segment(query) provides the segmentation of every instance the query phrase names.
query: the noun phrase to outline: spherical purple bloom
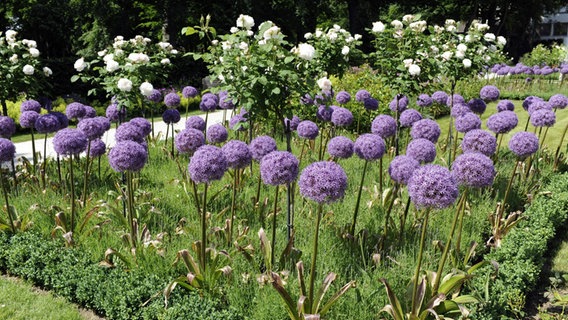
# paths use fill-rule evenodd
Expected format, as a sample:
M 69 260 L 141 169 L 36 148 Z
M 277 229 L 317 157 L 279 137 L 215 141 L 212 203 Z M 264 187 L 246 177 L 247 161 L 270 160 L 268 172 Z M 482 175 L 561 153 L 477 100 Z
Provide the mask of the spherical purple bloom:
M 567 107 L 568 105 L 568 97 L 562 94 L 556 94 L 552 96 L 551 96 L 548 101 L 552 108 L 557 109 L 563 109 Z
M 226 128 L 222 125 L 220 124 L 212 124 L 207 130 L 206 134 L 206 138 L 209 143 L 221 143 L 226 141 L 228 137 L 228 132 Z
M 373 111 L 378 109 L 379 104 L 378 100 L 375 99 L 371 97 L 367 98 L 363 101 L 364 105 L 364 107 L 366 110 Z
M 539 147 L 539 142 L 538 138 L 534 133 L 522 131 L 517 133 L 513 135 L 509 141 L 509 149 L 516 155 L 521 159 L 523 159 L 531 155 L 537 151 Z
M 144 136 L 148 136 L 151 132 L 152 130 L 152 126 L 150 122 L 144 118 L 140 117 L 136 117 L 132 119 L 129 122 L 139 127 L 142 131 Z
M 200 183 L 208 183 L 222 178 L 228 166 L 225 156 L 221 148 L 210 145 L 203 145 L 193 155 L 188 166 L 191 179 L 195 182 Z
M 85 105 L 84 107 L 85 111 L 85 114 L 83 115 L 84 116 L 77 119 L 81 120 L 87 118 L 92 118 L 96 117 L 96 111 L 93 107 Z
M 289 121 L 290 129 L 292 131 L 298 130 L 296 129 L 301 121 L 301 120 L 298 116 L 294 115 L 291 120 L 287 118 L 285 118 L 285 121 L 286 125 Z
M 203 94 L 202 99 L 199 106 L 202 111 L 206 112 L 215 110 L 219 102 L 219 99 L 217 95 L 210 93 L 207 93 Z
M 454 123 L 455 127 L 458 132 L 465 133 L 472 130 L 481 128 L 481 120 L 479 116 L 473 113 L 467 113 L 462 116 L 457 118 L 456 118 Z
M 357 90 L 356 97 L 356 101 L 360 102 L 364 102 L 366 99 L 371 98 L 371 94 L 366 90 L 362 89 L 358 91 Z
M 434 143 L 436 143 L 441 133 L 440 127 L 436 121 L 429 119 L 423 119 L 414 123 L 411 129 L 410 136 L 411 134 L 412 139 L 424 138 L 429 140 Z
M 185 127 L 188 128 L 193 128 L 198 130 L 203 131 L 206 129 L 206 125 L 205 121 L 202 117 L 198 116 L 191 116 L 186 120 Z
M 492 186 L 496 173 L 493 162 L 489 157 L 481 153 L 472 152 L 470 153 L 465 153 L 457 157 L 451 165 L 451 172 L 458 184 L 469 187 L 480 188 L 490 186 Z
M 126 115 L 126 108 L 122 108 L 119 112 L 119 108 L 117 104 L 113 103 L 108 106 L 105 113 L 107 118 L 111 121 L 109 122 L 115 123 L 119 121 L 120 116 L 125 117 Z
M 106 151 L 106 144 L 100 139 L 97 139 L 90 141 L 90 146 L 89 155 L 90 157 L 95 158 L 102 156 Z
M 438 165 L 428 164 L 415 170 L 408 183 L 408 191 L 411 199 L 417 208 L 431 208 L 440 209 L 448 207 L 454 204 L 459 194 L 457 183 L 447 168 Z
M 31 99 L 23 101 L 20 107 L 20 112 L 22 113 L 26 111 L 35 111 L 36 113 L 40 113 L 41 111 L 41 105 L 38 101 Z
M 181 100 L 177 93 L 173 92 L 169 93 L 164 97 L 164 104 L 169 108 L 173 108 L 179 106 L 181 102 Z
M 390 176 L 392 180 L 398 183 L 403 185 L 407 185 L 409 180 L 412 175 L 414 171 L 420 167 L 420 163 L 414 158 L 410 156 L 406 155 L 398 155 L 392 160 L 389 166 L 388 171 Z
M 84 133 L 88 140 L 93 140 L 101 138 L 108 128 L 110 124 L 109 120 L 105 117 L 96 117 L 94 118 L 87 118 L 83 119 L 77 124 L 77 128 Z
M 20 116 L 19 121 L 22 128 L 34 128 L 36 120 L 41 115 L 37 112 L 33 111 L 25 111 L 20 114 Z
M 86 112 L 85 107 L 86 106 L 81 103 L 77 102 L 73 102 L 66 106 L 65 115 L 70 119 L 75 119 L 84 117 Z
M 344 136 L 337 136 L 329 140 L 327 147 L 327 152 L 332 156 L 336 158 L 348 158 L 352 156 L 354 152 L 354 144 L 351 139 Z
M 57 116 L 52 113 L 49 113 L 44 115 L 40 115 L 37 119 L 34 126 L 37 132 L 42 133 L 50 133 L 54 132 L 58 130 L 60 126 L 60 123 L 57 117 Z
M 389 104 L 389 108 L 392 112 L 396 112 L 398 110 L 399 113 L 403 112 L 407 107 L 409 103 L 409 99 L 405 96 L 401 96 L 403 97 L 395 97 Z
M 162 95 L 159 89 L 153 89 L 151 93 L 147 96 L 146 97 L 148 100 L 154 103 L 159 103 L 162 99 Z
M 253 159 L 260 162 L 265 155 L 269 153 L 277 150 L 277 146 L 276 142 L 272 137 L 266 136 L 259 136 L 254 139 L 250 142 L 249 147 Z
M 480 99 L 471 99 L 467 104 L 470 110 L 475 113 L 480 115 L 484 113 L 486 109 L 487 106 L 484 100 Z
M 86 150 L 88 142 L 87 136 L 79 129 L 74 129 L 66 128 L 58 131 L 55 135 L 53 139 L 53 143 L 54 149 L 58 155 L 75 155 L 80 153 Z
M 115 133 L 115 140 L 118 142 L 130 140 L 130 141 L 134 141 L 140 144 L 145 141 L 145 136 L 143 128 L 131 122 L 127 122 L 120 125 L 117 129 Z
M 205 138 L 203 132 L 197 129 L 191 128 L 186 128 L 178 133 L 174 138 L 174 142 L 177 150 L 181 153 L 193 154 L 198 148 L 205 144 Z
M 356 140 L 354 144 L 354 150 L 355 154 L 362 159 L 369 161 L 377 160 L 383 156 L 386 148 L 385 143 L 381 136 L 374 134 L 364 134 L 359 136 Z
M 509 111 L 514 111 L 515 106 L 514 105 L 512 101 L 508 100 L 504 99 L 506 100 L 501 100 L 497 105 L 497 110 L 498 112 Z
M 353 121 L 353 114 L 348 109 L 341 107 L 336 107 L 333 112 L 332 114 L 331 121 L 334 125 L 340 127 L 349 126 Z
M 449 97 L 447 93 L 443 91 L 437 91 L 432 94 L 432 100 L 438 104 L 441 105 L 446 105 Z
M 230 129 L 238 131 L 242 131 L 246 130 L 246 127 L 241 124 L 243 124 L 247 122 L 247 119 L 242 116 L 238 114 L 231 117 L 231 118 L 229 122 L 229 127 Z
M 11 138 L 12 136 L 16 131 L 16 125 L 13 119 L 7 116 L 0 116 L 0 137 L 5 138 Z
M 518 123 L 518 118 L 515 111 L 505 111 L 499 112 L 490 116 L 487 120 L 486 124 L 488 129 L 495 133 L 499 134 L 506 133 L 510 131 L 516 127 Z
M 327 105 L 320 105 L 318 108 L 317 112 L 316 110 L 316 117 L 320 120 L 327 122 L 331 121 L 331 118 L 334 111 L 334 108 L 326 106 Z
M 499 90 L 496 86 L 490 85 L 485 85 L 480 91 L 480 98 L 487 102 L 492 101 L 494 101 L 498 99 L 500 95 L 500 91 Z
M 373 121 L 371 127 L 371 132 L 380 136 L 384 139 L 391 136 L 395 135 L 397 127 L 396 120 L 392 116 L 386 115 L 378 115 Z
M 336 96 L 336 100 L 338 103 L 343 105 L 344 104 L 348 103 L 351 99 L 351 95 L 346 91 L 339 91 Z
M 108 160 L 112 169 L 118 172 L 122 172 L 126 171 L 135 172 L 140 171 L 146 163 L 148 155 L 147 149 L 141 144 L 134 141 L 125 140 L 119 142 L 112 148 L 108 154 Z
M 411 157 L 421 163 L 430 163 L 434 161 L 436 157 L 436 145 L 429 140 L 421 138 L 411 140 L 409 143 L 406 150 L 406 155 Z
M 58 126 L 57 130 L 61 129 L 66 128 L 69 126 L 69 119 L 65 114 L 61 112 L 54 111 L 50 113 L 55 116 L 57 118 L 58 122 Z
M 218 95 L 219 97 L 219 108 L 227 110 L 228 109 L 233 109 L 235 106 L 232 98 L 228 96 L 228 92 L 226 91 L 220 91 Z
M 553 109 L 551 105 L 547 102 L 543 101 L 533 101 L 529 106 L 527 110 L 528 114 L 532 117 L 532 115 L 535 111 L 542 110 L 548 110 L 552 111 Z
M 15 146 L 12 141 L 9 140 L 5 138 L 0 138 L 0 163 L 3 162 L 11 161 L 14 157 L 16 151 Z
M 299 137 L 311 140 L 313 140 L 317 137 L 319 133 L 319 129 L 317 125 L 313 122 L 308 120 L 305 120 L 300 122 L 297 128 L 297 132 Z
M 252 155 L 247 144 L 245 142 L 238 140 L 232 140 L 223 145 L 221 149 L 226 158 L 227 162 L 229 168 L 237 169 L 241 169 L 251 164 L 252 159 Z
M 302 172 L 299 179 L 299 187 L 301 195 L 318 203 L 322 204 L 334 202 L 343 198 L 347 185 L 347 175 L 341 166 L 334 162 L 330 161 L 322 161 L 318 162 L 315 162 L 306 167 Z
M 177 123 L 180 121 L 181 117 L 181 116 L 178 110 L 176 109 L 166 109 L 162 115 L 162 117 L 163 121 L 167 124 Z
M 472 152 L 476 152 L 481 153 L 487 156 L 493 155 L 496 151 L 497 144 L 496 137 L 490 133 L 484 130 L 479 129 L 469 131 L 465 134 L 461 144 L 461 147 L 464 153 Z
M 427 107 L 432 105 L 433 101 L 433 99 L 427 94 L 420 94 L 416 101 L 416 104 L 420 107 Z
M 422 115 L 416 110 L 412 109 L 409 109 L 405 110 L 401 113 L 399 118 L 400 124 L 403 127 L 412 127 L 412 126 L 415 122 L 420 120 L 422 119 Z
M 287 151 L 273 151 L 263 157 L 260 163 L 260 171 L 262 180 L 266 184 L 274 186 L 282 185 L 292 183 L 297 177 L 299 169 L 299 161 L 293 154 Z
M 528 110 L 529 108 L 534 102 L 539 101 L 545 101 L 541 98 L 536 96 L 529 96 L 523 101 L 522 105 L 525 110 Z
M 540 109 L 542 110 L 537 110 L 532 113 L 530 117 L 530 121 L 533 126 L 538 127 L 550 127 L 554 125 L 556 121 L 556 115 L 554 111 L 545 109 Z
M 470 108 L 467 104 L 459 103 L 458 104 L 454 104 L 454 105 L 451 109 L 450 113 L 451 117 L 456 118 L 460 117 L 468 113 L 470 113 L 472 112 Z
M 198 91 L 195 87 L 191 86 L 186 86 L 182 89 L 182 93 L 183 97 L 188 98 L 193 98 L 197 96 L 198 95 Z
M 457 94 L 453 94 L 453 96 L 448 96 L 446 104 L 449 106 L 453 104 L 453 105 L 461 103 L 461 104 L 465 104 L 466 102 L 462 95 Z

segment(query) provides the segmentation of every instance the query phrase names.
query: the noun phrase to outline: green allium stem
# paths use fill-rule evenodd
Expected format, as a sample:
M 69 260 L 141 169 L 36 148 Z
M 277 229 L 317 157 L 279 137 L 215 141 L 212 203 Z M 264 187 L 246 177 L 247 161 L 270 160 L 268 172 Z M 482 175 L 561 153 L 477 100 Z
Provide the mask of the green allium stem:
M 368 166 L 368 162 L 366 159 L 365 161 L 362 173 L 361 181 L 358 192 L 356 204 L 354 212 L 352 224 L 350 230 L 351 235 L 355 236 L 356 222 L 360 205 L 361 196 L 362 194 L 362 190 L 366 173 L 366 171 Z
M 310 278 L 308 302 L 313 308 L 314 296 L 314 286 L 316 275 L 316 266 L 318 249 L 319 227 L 320 226 L 323 204 L 318 204 L 315 229 L 313 244 L 313 251 L 310 269 Z M 313 311 L 315 310 L 310 310 Z
M 1 170 L 0 172 L 0 176 L 2 187 L 3 192 L 5 200 L 8 218 L 9 218 L 10 226 L 12 230 L 13 233 L 17 232 L 16 231 L 12 215 L 11 214 L 11 208 L 10 210 L 8 191 L 6 187 L 6 184 L 3 172 Z
M 276 235 L 276 230 L 277 214 L 279 190 L 279 186 L 276 186 L 275 191 L 274 207 L 273 216 L 272 230 L 271 249 L 271 265 L 274 266 L 275 260 L 275 255 Z
M 424 220 L 422 224 L 421 234 L 419 248 L 419 254 L 417 259 L 417 263 L 415 271 L 413 288 L 412 295 L 412 310 L 416 310 L 416 303 L 419 303 L 416 300 L 416 296 L 418 288 L 419 279 L 422 261 L 425 241 L 428 221 L 429 217 L 430 209 L 428 208 L 425 212 L 424 216 Z

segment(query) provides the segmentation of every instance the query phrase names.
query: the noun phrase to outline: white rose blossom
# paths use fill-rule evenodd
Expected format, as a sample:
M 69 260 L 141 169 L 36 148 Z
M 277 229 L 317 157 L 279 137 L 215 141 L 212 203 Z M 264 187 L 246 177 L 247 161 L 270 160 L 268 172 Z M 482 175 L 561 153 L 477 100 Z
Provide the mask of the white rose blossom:
M 319 87 L 322 91 L 331 91 L 332 85 L 331 81 L 326 77 L 324 77 L 317 80 L 317 83 Z
M 410 75 L 414 76 L 418 76 L 420 74 L 421 70 L 421 68 L 419 66 L 415 64 L 411 64 L 408 69 Z
M 472 63 L 473 62 L 469 59 L 465 58 L 462 62 L 464 66 L 465 69 L 466 67 L 466 69 L 471 67 Z
M 108 60 L 104 63 L 106 64 L 105 69 L 107 71 L 111 73 L 119 69 L 119 64 L 117 61 L 113 60 Z
M 347 46 L 343 46 L 342 51 L 341 50 L 342 55 L 348 55 L 350 51 L 350 48 Z
M 496 38 L 494 34 L 492 33 L 487 33 L 484 35 L 484 39 L 489 42 L 492 42 L 496 40 Z
M 132 81 L 131 81 L 128 79 L 124 78 L 120 78 L 118 81 L 117 86 L 119 90 L 126 92 L 128 92 L 132 90 Z
M 397 20 L 393 20 L 391 23 L 391 24 L 395 30 L 401 30 L 403 27 L 403 25 L 401 21 Z
M 309 32 L 304 34 L 304 38 L 307 40 L 311 39 L 313 36 L 313 34 Z
M 239 30 L 239 28 L 235 27 L 231 27 L 230 29 L 230 33 L 234 33 L 233 34 L 238 32 Z
M 459 50 L 455 52 L 455 57 L 459 59 L 463 59 L 465 56 L 465 52 L 463 51 L 459 51 Z
M 33 75 L 35 70 L 34 67 L 28 64 L 27 64 L 25 65 L 24 65 L 23 69 L 23 73 L 27 75 Z
M 266 40 L 268 40 L 276 37 L 280 32 L 280 28 L 276 26 L 272 26 L 263 33 L 263 38 Z
M 505 46 L 507 42 L 508 41 L 504 38 L 506 37 L 500 36 L 498 36 L 497 39 L 497 43 L 502 46 Z
M 409 23 L 413 21 L 414 19 L 414 15 L 409 14 L 402 16 L 402 21 L 406 23 Z
M 319 38 L 323 35 L 323 31 L 320 29 L 316 29 L 315 36 L 315 38 Z
M 77 62 L 74 63 L 74 67 L 76 71 L 81 72 L 87 67 L 87 63 L 85 62 L 84 58 L 81 58 L 75 61 Z
M 411 64 L 412 66 L 413 60 L 414 59 L 404 59 L 403 62 L 405 68 L 409 68 L 410 66 Z
M 18 56 L 17 54 L 13 54 L 9 59 L 10 62 L 14 64 L 18 62 Z
M 5 33 L 5 37 L 7 42 L 10 43 L 16 41 L 16 38 L 17 32 L 13 30 L 7 30 Z
M 249 48 L 248 44 L 245 42 L 240 42 L 239 45 L 239 49 L 240 49 L 245 53 L 247 53 Z
M 305 43 L 300 43 L 298 46 L 298 56 L 303 59 L 308 60 L 312 60 L 315 54 L 315 49 L 312 45 Z
M 459 43 L 461 44 L 458 44 L 456 48 L 458 50 L 456 51 L 465 52 L 467 51 L 467 46 L 465 44 Z
M 362 35 L 360 34 L 355 34 L 354 37 L 355 40 L 358 40 L 362 39 Z
M 42 72 L 43 70 L 44 75 L 47 77 L 51 76 L 53 73 L 53 71 L 48 67 L 43 67 Z
M 445 51 L 441 56 L 444 61 L 447 61 L 451 59 L 453 55 L 453 53 L 449 51 Z
M 165 58 L 161 59 L 160 63 L 163 65 L 167 65 L 171 63 L 170 59 L 168 58 Z
M 30 55 L 35 58 L 36 56 L 37 58 L 40 54 L 39 50 L 35 48 L 30 48 L 29 51 Z
M 251 16 L 241 14 L 237 19 L 236 24 L 237 27 L 242 28 L 249 30 L 255 25 L 254 20 Z
M 372 32 L 377 33 L 381 33 L 385 31 L 385 25 L 380 21 L 376 21 L 378 22 L 373 22 L 372 27 Z
M 146 97 L 152 94 L 153 90 L 154 89 L 152 84 L 146 81 L 140 85 L 139 89 L 142 95 L 146 96 Z

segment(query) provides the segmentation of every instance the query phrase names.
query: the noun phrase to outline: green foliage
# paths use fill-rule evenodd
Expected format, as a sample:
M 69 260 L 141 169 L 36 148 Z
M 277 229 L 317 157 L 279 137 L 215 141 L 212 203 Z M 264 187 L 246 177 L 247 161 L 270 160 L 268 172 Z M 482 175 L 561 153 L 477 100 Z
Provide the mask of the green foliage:
M 541 66 L 546 65 L 552 67 L 557 67 L 563 62 L 567 61 L 568 57 L 568 51 L 566 47 L 558 44 L 553 44 L 552 46 L 548 47 L 542 44 L 538 44 L 537 46 L 533 48 L 530 52 L 526 53 L 519 61 L 528 66 Z

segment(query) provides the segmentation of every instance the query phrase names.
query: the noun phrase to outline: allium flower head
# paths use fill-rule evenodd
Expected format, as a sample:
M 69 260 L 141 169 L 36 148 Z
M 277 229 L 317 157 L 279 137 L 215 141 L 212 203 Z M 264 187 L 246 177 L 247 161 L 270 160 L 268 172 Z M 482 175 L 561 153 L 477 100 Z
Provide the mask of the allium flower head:
M 556 121 L 556 115 L 554 111 L 546 109 L 543 109 L 539 110 L 533 111 L 530 117 L 530 121 L 533 126 L 538 127 L 550 127 L 554 125 Z
M 476 152 L 481 153 L 487 156 L 492 156 L 496 151 L 497 144 L 495 136 L 488 132 L 484 130 L 480 129 L 476 129 L 470 131 L 465 134 L 461 144 L 461 147 L 464 153 L 472 152 Z
M 222 125 L 220 124 L 213 124 L 207 129 L 206 136 L 207 141 L 214 144 L 217 143 L 221 143 L 226 141 L 228 137 L 228 132 L 226 128 Z
M 354 143 L 348 138 L 344 136 L 337 136 L 329 140 L 327 147 L 327 152 L 332 156 L 336 158 L 349 158 L 353 155 L 354 151 Z
M 480 98 L 487 102 L 492 101 L 494 101 L 498 99 L 500 95 L 500 92 L 498 88 L 492 85 L 485 85 L 480 91 Z
M 38 101 L 31 99 L 23 101 L 20 107 L 20 112 L 30 111 L 34 111 L 38 113 L 40 113 L 41 109 L 41 105 Z
M 159 89 L 153 89 L 151 93 L 145 97 L 150 101 L 155 103 L 159 103 L 162 99 L 162 95 Z
M 181 102 L 181 100 L 177 93 L 173 92 L 169 93 L 164 97 L 164 104 L 169 108 L 173 108 L 179 106 Z
M 382 137 L 376 134 L 364 134 L 359 136 L 356 140 L 354 144 L 354 150 L 355 154 L 362 159 L 369 161 L 377 160 L 382 157 L 385 152 L 386 147 L 384 141 Z
M 384 139 L 391 136 L 395 135 L 397 127 L 396 120 L 392 117 L 388 115 L 378 115 L 373 121 L 371 127 L 371 132 L 380 136 Z
M 166 109 L 162 115 L 162 117 L 163 121 L 167 124 L 177 123 L 181 120 L 181 116 L 178 110 L 176 109 Z
M 480 115 L 484 113 L 486 109 L 487 106 L 484 100 L 480 99 L 471 99 L 467 104 L 469 108 L 472 112 Z
M 459 103 L 457 104 L 453 104 L 455 105 L 451 108 L 450 113 L 451 117 L 456 118 L 460 117 L 468 113 L 470 113 L 472 112 L 468 105 L 467 104 Z
M 126 141 L 134 141 L 140 144 L 144 142 L 145 138 L 144 129 L 131 122 L 127 122 L 120 125 L 117 129 L 115 133 L 115 139 L 117 142 Z
M 328 161 L 323 161 L 319 162 L 315 162 L 306 167 L 302 172 L 299 179 L 299 187 L 301 195 L 314 201 L 321 204 L 334 202 L 343 198 L 347 185 L 347 175 L 341 166 L 334 162 Z
M 198 95 L 198 91 L 195 87 L 191 86 L 187 86 L 182 89 L 182 93 L 183 97 L 188 98 L 193 98 L 197 96 Z
M 466 104 L 466 102 L 462 95 L 457 94 L 453 94 L 453 96 L 448 96 L 446 104 L 449 106 L 453 103 L 453 105 L 458 104 Z
M 342 127 L 349 126 L 353 121 L 353 114 L 348 109 L 341 107 L 335 107 L 331 117 L 331 121 L 335 126 Z
M 66 116 L 70 119 L 76 119 L 81 118 L 85 116 L 85 105 L 82 104 L 78 102 L 74 102 L 67 105 L 66 108 L 65 112 Z
M 563 109 L 567 107 L 568 105 L 568 97 L 562 94 L 556 94 L 552 96 L 551 96 L 548 102 L 554 109 Z
M 35 123 L 40 114 L 34 111 L 25 111 L 20 114 L 20 116 L 19 121 L 22 128 L 33 128 L 35 127 Z
M 291 132 L 297 130 L 298 126 L 301 121 L 301 120 L 298 116 L 294 115 L 291 120 L 287 118 L 285 118 L 285 123 L 287 123 L 289 122 Z
M 389 166 L 388 171 L 390 176 L 392 180 L 398 183 L 403 185 L 407 185 L 409 180 L 412 175 L 414 171 L 420 167 L 420 163 L 414 158 L 410 156 L 406 155 L 398 155 L 392 160 Z
M 129 122 L 137 126 L 141 129 L 144 136 L 148 136 L 151 132 L 152 128 L 152 126 L 150 122 L 144 118 L 140 117 L 136 117 L 132 119 Z
M 316 115 L 319 120 L 327 122 L 331 121 L 332 115 L 335 109 L 334 107 L 330 106 L 329 107 L 325 105 L 320 105 L 318 108 L 317 112 L 316 110 Z
M 432 100 L 436 103 L 440 105 L 446 105 L 449 97 L 447 93 L 443 91 L 437 91 L 432 94 Z
M 551 105 L 547 102 L 543 101 L 533 101 L 529 106 L 527 110 L 528 114 L 532 117 L 532 115 L 535 111 L 542 110 L 548 110 L 552 111 L 553 109 Z
M 412 109 L 408 109 L 403 111 L 400 115 L 399 119 L 401 127 L 412 127 L 412 126 L 415 122 L 420 120 L 422 119 L 422 115 L 416 110 Z
M 489 157 L 481 153 L 473 152 L 465 153 L 457 157 L 451 165 L 451 172 L 459 185 L 478 188 L 492 186 L 496 173 L 493 162 Z
M 178 133 L 174 138 L 174 142 L 177 150 L 181 153 L 193 154 L 198 148 L 205 144 L 205 137 L 202 131 L 192 128 L 186 128 Z
M 342 105 L 348 103 L 351 99 L 351 95 L 346 91 L 341 91 L 337 93 L 336 97 L 336 101 L 340 104 Z
M 229 122 L 229 128 L 233 130 L 239 131 L 243 131 L 246 130 L 246 127 L 241 124 L 243 124 L 247 122 L 247 119 L 242 116 L 238 114 L 237 114 L 232 117 L 231 118 Z
M 213 111 L 217 108 L 218 102 L 218 98 L 215 94 L 207 93 L 202 96 L 202 99 L 199 106 L 202 111 L 206 112 Z
M 515 111 L 505 111 L 499 112 L 490 116 L 487 120 L 486 124 L 488 129 L 497 134 L 507 133 L 516 127 L 518 123 L 518 118 Z
M 58 155 L 76 155 L 86 150 L 88 141 L 86 136 L 80 129 L 74 129 L 66 128 L 58 131 L 55 135 L 53 139 L 53 143 L 54 149 Z
M 473 113 L 467 113 L 462 116 L 456 118 L 454 123 L 455 127 L 458 132 L 465 133 L 472 130 L 481 128 L 481 120 L 479 116 Z
M 5 138 L 11 138 L 12 136 L 16 131 L 16 125 L 13 119 L 7 116 L 0 116 L 0 137 Z
M 411 199 L 417 208 L 430 208 L 441 209 L 453 205 L 459 195 L 457 183 L 447 168 L 437 165 L 428 164 L 415 170 L 408 183 L 408 191 Z
M 56 130 L 61 130 L 59 129 L 67 128 L 69 124 L 69 120 L 67 116 L 63 113 L 54 111 L 50 113 L 56 118 L 58 122 L 58 126 Z
M 366 99 L 371 98 L 371 94 L 366 90 L 362 89 L 358 91 L 357 90 L 356 97 L 356 101 L 360 102 L 364 102 Z
M 53 113 L 49 113 L 44 115 L 40 115 L 37 119 L 34 126 L 37 132 L 42 133 L 51 133 L 56 131 L 60 128 L 60 124 L 59 120 L 56 115 L 53 114 Z
M 433 101 L 433 99 L 427 94 L 420 94 L 416 101 L 416 104 L 420 107 L 428 107 L 432 105 Z
M 85 113 L 83 117 L 78 118 L 78 120 L 80 120 L 88 118 L 92 118 L 96 117 L 96 111 L 93 107 L 85 105 Z
M 93 158 L 96 158 L 101 156 L 105 154 L 106 152 L 106 144 L 100 139 L 95 139 L 90 142 L 91 144 L 89 152 L 89 156 Z
M 407 108 L 409 101 L 407 97 L 405 96 L 399 97 L 401 98 L 395 97 L 389 104 L 389 108 L 392 112 L 396 112 L 398 110 L 399 113 L 403 112 Z
M 299 169 L 299 161 L 292 153 L 285 151 L 274 151 L 269 153 L 263 157 L 260 163 L 260 171 L 262 180 L 266 184 L 275 186 L 292 183 L 297 177 Z
M 0 163 L 10 161 L 14 158 L 16 149 L 15 146 L 12 141 L 9 140 L 5 138 L 0 138 Z
M 253 159 L 260 162 L 265 155 L 273 151 L 277 151 L 277 146 L 276 142 L 272 137 L 266 136 L 259 136 L 254 139 L 250 142 L 249 147 Z
M 215 180 L 220 180 L 223 176 L 228 166 L 227 161 L 223 152 L 220 148 L 210 145 L 203 145 L 193 155 L 188 166 L 188 170 L 193 181 L 199 183 L 209 183 Z
M 118 122 L 121 115 L 122 115 L 123 119 L 126 115 L 126 108 L 122 108 L 121 112 L 118 109 L 118 105 L 114 103 L 111 103 L 107 108 L 105 113 L 107 118 L 111 121 L 110 122 L 114 123 Z
M 367 98 L 363 101 L 364 107 L 366 110 L 373 111 L 378 109 L 379 101 L 371 97 L 370 97 L 368 98 Z
M 498 102 L 497 106 L 497 110 L 498 112 L 507 111 L 514 111 L 515 106 L 514 105 L 512 101 L 508 100 L 505 99 Z
M 144 166 L 146 164 L 148 153 L 145 147 L 141 144 L 134 141 L 125 140 L 119 142 L 112 148 L 108 154 L 108 158 L 109 164 L 114 171 L 121 172 L 127 171 L 134 172 L 140 171 Z
M 205 121 L 202 117 L 198 116 L 191 116 L 186 120 L 185 127 L 187 128 L 191 128 L 203 131 L 206 129 L 206 125 Z
M 242 141 L 238 140 L 232 140 L 223 145 L 221 149 L 225 156 L 229 168 L 237 169 L 241 169 L 251 164 L 252 159 L 252 155 L 247 144 Z
M 509 148 L 515 155 L 521 159 L 523 159 L 531 155 L 537 151 L 539 147 L 539 142 L 538 138 L 534 133 L 522 131 L 517 133 L 513 135 L 509 141 Z
M 105 117 L 97 117 L 93 118 L 87 118 L 82 120 L 78 123 L 77 128 L 84 133 L 88 140 L 93 140 L 101 138 L 106 131 L 107 131 L 110 126 L 109 120 Z
M 411 134 L 412 139 L 424 138 L 429 140 L 434 143 L 436 143 L 441 133 L 440 127 L 436 121 L 429 119 L 423 119 L 414 123 L 411 129 L 410 136 Z
M 545 101 L 541 98 L 536 96 L 529 96 L 523 101 L 522 105 L 525 110 L 528 110 L 529 108 L 534 102 L 539 101 Z
M 407 146 L 406 155 L 411 157 L 421 163 L 430 163 L 434 161 L 436 157 L 436 147 L 434 143 L 429 140 L 421 138 L 411 140 Z
M 319 133 L 319 129 L 317 125 L 313 122 L 309 120 L 305 120 L 300 122 L 297 128 L 297 132 L 299 137 L 311 140 L 313 140 L 317 137 Z
M 219 108 L 227 110 L 230 109 L 234 109 L 235 106 L 232 98 L 228 96 L 228 92 L 226 91 L 220 91 L 218 95 L 219 97 Z

